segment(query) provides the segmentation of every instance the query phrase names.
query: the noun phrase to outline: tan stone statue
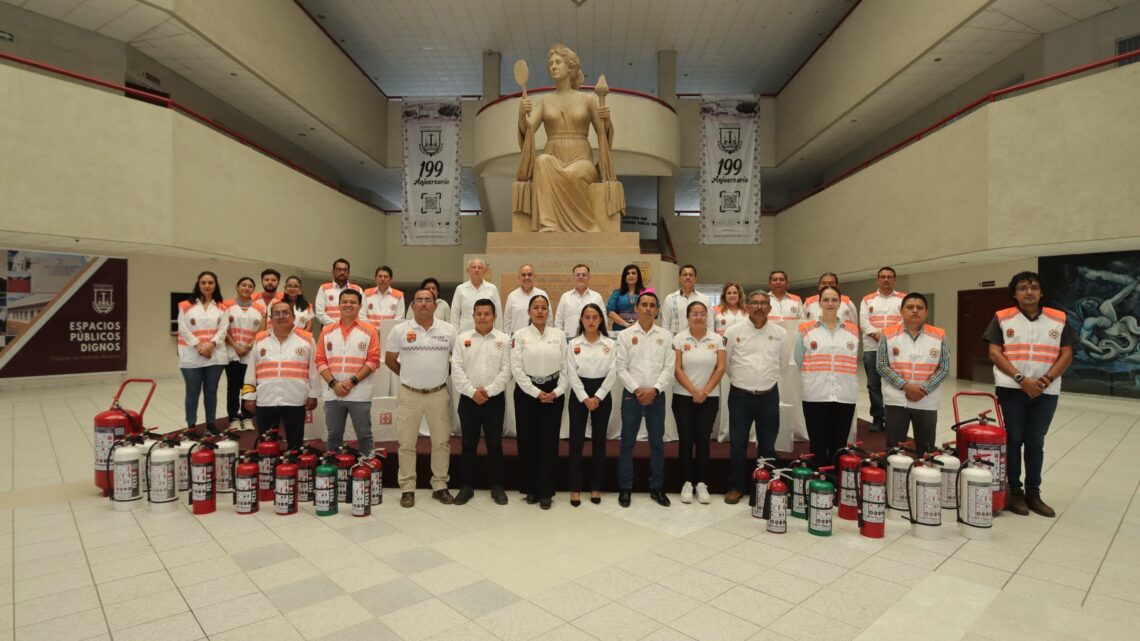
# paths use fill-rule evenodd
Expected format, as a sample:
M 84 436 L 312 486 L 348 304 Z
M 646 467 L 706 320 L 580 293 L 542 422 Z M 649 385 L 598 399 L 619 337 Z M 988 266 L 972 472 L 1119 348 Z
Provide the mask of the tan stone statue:
M 531 231 L 600 232 L 607 216 L 622 215 L 625 209 L 624 191 L 615 174 L 610 157 L 613 131 L 609 108 L 605 106 L 605 96 L 609 91 L 604 76 L 599 77 L 594 96 L 578 90 L 584 78 L 577 54 L 562 44 L 554 44 L 548 52 L 547 67 L 556 89 L 533 102 L 526 94 L 527 68 L 523 60 L 515 65 L 516 81 L 523 87 L 519 110 L 518 134 L 522 157 L 512 194 L 513 212 L 531 216 Z M 547 142 L 542 154 L 534 156 L 534 136 L 539 126 L 545 127 Z M 588 139 L 591 123 L 597 133 L 599 144 L 599 158 L 596 166 Z

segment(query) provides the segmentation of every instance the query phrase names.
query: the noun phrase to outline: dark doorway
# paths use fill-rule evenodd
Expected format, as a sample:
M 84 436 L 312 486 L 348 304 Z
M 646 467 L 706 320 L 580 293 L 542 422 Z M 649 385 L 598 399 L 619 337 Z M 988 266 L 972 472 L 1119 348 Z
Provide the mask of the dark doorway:
M 958 291 L 957 373 L 957 378 L 987 383 L 993 383 L 992 365 L 988 356 L 988 344 L 981 338 L 996 311 L 1008 307 L 1012 304 L 1006 288 L 990 288 L 985 289 Z

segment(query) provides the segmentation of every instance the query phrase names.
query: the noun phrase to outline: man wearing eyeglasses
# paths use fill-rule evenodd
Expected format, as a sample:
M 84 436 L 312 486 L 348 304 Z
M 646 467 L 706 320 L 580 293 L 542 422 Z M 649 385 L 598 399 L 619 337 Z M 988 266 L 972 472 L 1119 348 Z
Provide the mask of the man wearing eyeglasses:
M 272 304 L 270 312 L 271 330 L 259 332 L 253 342 L 242 393 L 246 410 L 255 413 L 259 433 L 283 423 L 289 449 L 300 447 L 303 441 L 305 413 L 316 408 L 320 387 L 315 359 L 316 349 L 311 333 L 294 327 L 294 310 L 290 303 L 280 300 Z
M 447 387 L 451 357 L 458 333 L 451 323 L 434 318 L 436 299 L 429 289 L 415 291 L 412 302 L 413 318 L 394 327 L 389 334 L 385 348 L 385 365 L 401 379 L 397 395 L 397 437 L 399 444 L 399 460 L 398 481 L 401 492 L 400 506 L 410 509 L 415 503 L 417 453 L 416 448 L 421 423 L 426 417 L 431 443 L 430 459 L 432 498 L 447 506 L 453 504 L 454 498 L 448 490 L 450 457 L 451 405 Z
M 321 285 L 314 304 L 314 312 L 319 322 L 325 327 L 334 324 L 340 318 L 339 299 L 340 293 L 348 289 L 354 290 L 360 293 L 363 299 L 363 289 L 359 286 L 348 282 L 351 274 L 349 261 L 343 258 L 338 258 L 333 262 L 331 274 L 333 280 Z
M 527 326 L 529 322 L 528 306 L 531 299 L 537 295 L 547 296 L 546 292 L 540 288 L 535 286 L 536 276 L 535 268 L 529 264 L 524 264 L 519 267 L 518 278 L 519 287 L 510 292 L 506 301 L 502 324 L 504 332 L 509 336 L 517 330 Z
M 554 324 L 565 333 L 567 339 L 578 336 L 579 320 L 582 309 L 589 303 L 596 303 L 603 313 L 603 318 L 606 317 L 606 302 L 599 293 L 589 288 L 590 278 L 590 268 L 584 264 L 578 264 L 572 269 L 573 283 L 573 289 L 564 293 L 560 296 L 556 310 Z
M 749 293 L 748 302 L 748 322 L 738 322 L 725 331 L 727 373 L 730 383 L 729 399 L 730 473 L 725 503 L 738 504 L 748 485 L 747 451 L 753 424 L 756 428 L 758 456 L 776 458 L 775 442 L 780 428 L 780 397 L 778 383 L 790 367 L 792 349 L 785 329 L 767 319 L 771 305 L 768 294 L 760 290 Z
M 884 328 L 902 323 L 901 302 L 906 293 L 895 291 L 896 273 L 892 267 L 884 266 L 877 271 L 877 281 L 878 289 L 864 297 L 860 309 L 860 327 L 863 337 L 863 363 L 866 376 L 872 419 L 871 432 L 880 432 L 884 430 L 884 408 L 881 377 L 877 367 L 877 352 Z

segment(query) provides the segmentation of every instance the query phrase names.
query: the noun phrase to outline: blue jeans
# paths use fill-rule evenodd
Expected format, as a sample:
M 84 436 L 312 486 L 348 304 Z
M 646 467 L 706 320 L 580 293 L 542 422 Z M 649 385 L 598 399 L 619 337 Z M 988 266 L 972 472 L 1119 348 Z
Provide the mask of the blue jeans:
M 747 450 L 753 423 L 755 422 L 759 456 L 772 458 L 776 457 L 775 443 L 779 430 L 779 390 L 775 387 L 765 395 L 753 395 L 739 389 L 734 386 L 730 388 L 728 401 L 730 448 L 730 476 L 728 482 L 728 489 L 745 492 L 748 485 L 748 480 L 752 467 L 747 464 Z
M 1040 488 L 1045 437 L 1055 412 L 1058 400 L 1058 395 L 1043 394 L 1032 399 L 1020 389 L 997 387 L 996 389 L 1007 433 L 1007 479 L 1011 490 L 1021 489 L 1022 447 L 1024 447 L 1025 477 L 1024 486 L 1029 489 Z
M 180 368 L 185 384 L 185 395 L 184 404 L 186 425 L 191 428 L 197 424 L 197 411 L 199 394 L 202 395 L 207 429 L 212 431 L 216 429 L 214 424 L 216 419 L 217 391 L 221 376 L 225 367 L 221 365 L 213 365 L 199 368 Z
M 867 386 L 873 423 L 882 426 L 884 422 L 884 406 L 881 385 L 881 376 L 877 368 L 877 351 L 863 351 L 863 364 L 867 379 Z
M 651 451 L 650 463 L 651 467 L 649 486 L 651 490 L 662 490 L 664 482 L 664 447 L 663 442 L 665 415 L 665 402 L 663 393 L 659 393 L 653 402 L 647 406 L 643 406 L 632 393 L 623 390 L 621 409 L 622 425 L 619 464 L 619 489 L 624 490 L 631 490 L 633 486 L 633 450 L 643 415 L 645 419 Z

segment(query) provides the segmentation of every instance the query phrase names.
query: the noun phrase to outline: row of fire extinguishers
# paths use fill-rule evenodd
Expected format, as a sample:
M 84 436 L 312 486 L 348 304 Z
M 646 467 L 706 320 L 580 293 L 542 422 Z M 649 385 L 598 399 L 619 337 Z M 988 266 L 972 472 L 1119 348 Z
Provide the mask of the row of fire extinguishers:
M 352 516 L 368 516 L 383 500 L 382 472 L 386 451 L 381 447 L 370 453 L 363 453 L 344 445 L 335 451 L 323 452 L 307 445 L 283 453 L 277 429 L 271 429 L 260 435 L 251 450 L 241 453 L 238 441 L 240 434 L 230 430 L 219 435 L 198 437 L 185 430 L 162 435 L 150 431 L 127 434 L 115 440 L 106 456 L 105 491 L 116 511 L 131 511 L 147 504 L 152 514 L 175 511 L 184 497 L 194 514 L 199 515 L 216 512 L 218 495 L 229 495 L 238 515 L 258 513 L 261 502 L 271 502 L 277 515 L 296 514 L 300 503 L 312 502 L 318 516 L 337 515 L 340 502 L 350 505 Z

